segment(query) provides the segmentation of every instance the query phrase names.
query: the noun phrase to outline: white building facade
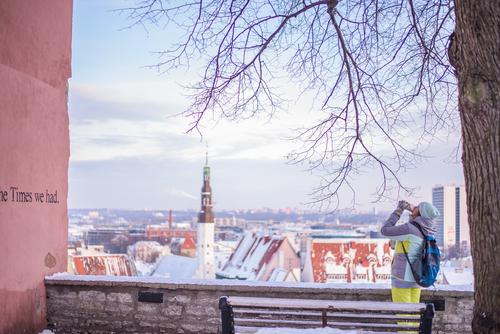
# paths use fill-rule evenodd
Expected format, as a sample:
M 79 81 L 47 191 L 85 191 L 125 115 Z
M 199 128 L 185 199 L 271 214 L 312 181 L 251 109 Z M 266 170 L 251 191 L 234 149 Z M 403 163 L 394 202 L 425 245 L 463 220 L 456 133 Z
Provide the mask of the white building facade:
M 455 185 L 447 185 L 445 186 L 437 186 L 432 189 L 432 203 L 440 211 L 440 216 L 434 219 L 438 231 L 435 237 L 439 247 L 446 249 L 459 243 L 462 247 L 470 248 L 470 238 L 467 211 L 465 187 L 464 185 L 457 186 Z

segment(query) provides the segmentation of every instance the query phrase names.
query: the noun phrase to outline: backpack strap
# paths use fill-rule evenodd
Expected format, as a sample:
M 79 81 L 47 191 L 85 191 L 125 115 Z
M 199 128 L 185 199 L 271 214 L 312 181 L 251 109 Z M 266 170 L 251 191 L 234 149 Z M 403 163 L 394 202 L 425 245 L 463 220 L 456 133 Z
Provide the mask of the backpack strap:
M 421 224 L 419 224 L 416 222 L 413 221 L 409 223 L 411 224 L 418 228 L 422 235 L 423 235 L 423 236 L 425 240 L 426 236 L 423 231 L 420 225 Z
M 421 227 L 418 223 L 414 222 L 410 222 L 410 224 L 411 224 L 418 228 L 422 234 L 424 238 L 424 243 L 426 238 L 426 237 Z M 411 265 L 411 263 L 408 257 L 408 255 L 405 249 L 404 244 L 402 241 L 402 247 L 405 255 L 409 264 Z
M 415 272 L 414 268 L 413 268 L 412 264 L 409 259 L 407 252 L 404 246 L 404 242 L 401 242 L 402 247 L 406 258 L 408 263 L 410 266 L 411 271 L 417 284 L 419 284 L 420 277 L 420 273 Z M 425 246 L 425 239 L 426 237 L 423 232 L 419 224 L 415 222 L 410 222 L 410 223 L 418 228 L 422 234 L 424 238 L 424 245 L 422 246 Z
M 420 282 L 419 284 L 420 277 L 420 273 L 417 273 L 413 267 L 411 262 L 410 261 L 408 257 L 408 255 L 405 249 L 404 244 L 403 242 L 402 244 L 403 250 L 406 258 L 410 267 L 410 269 L 414 278 L 416 283 L 421 286 Z

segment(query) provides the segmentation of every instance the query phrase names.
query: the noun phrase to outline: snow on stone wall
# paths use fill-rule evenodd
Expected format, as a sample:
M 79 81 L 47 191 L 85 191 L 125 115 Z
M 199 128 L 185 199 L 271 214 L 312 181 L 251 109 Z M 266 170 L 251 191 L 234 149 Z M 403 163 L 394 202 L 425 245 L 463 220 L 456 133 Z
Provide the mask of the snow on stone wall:
M 353 284 L 334 284 L 249 282 L 225 280 L 184 280 L 164 278 L 151 279 L 128 277 L 94 276 L 85 278 L 59 274 L 46 278 L 48 329 L 58 333 L 112 333 L 121 332 L 148 333 L 220 333 L 220 312 L 218 308 L 219 296 L 252 296 L 282 298 L 375 301 L 390 301 L 390 285 L 356 284 L 356 289 L 349 287 Z M 471 287 L 446 287 L 422 289 L 422 300 L 445 300 L 445 311 L 436 311 L 432 333 L 470 333 L 473 302 L 473 291 Z M 139 294 L 153 293 L 164 298 L 161 303 L 139 301 Z

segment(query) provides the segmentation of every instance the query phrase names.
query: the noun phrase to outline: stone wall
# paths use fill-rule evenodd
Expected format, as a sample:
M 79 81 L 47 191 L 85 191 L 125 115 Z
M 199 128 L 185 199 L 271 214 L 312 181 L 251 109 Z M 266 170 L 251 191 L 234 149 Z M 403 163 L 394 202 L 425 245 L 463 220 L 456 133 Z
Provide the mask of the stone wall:
M 223 295 L 232 296 L 248 296 L 344 300 L 361 300 L 390 301 L 390 289 L 389 285 L 345 284 L 273 283 L 220 280 L 191 280 L 130 278 L 87 276 L 56 275 L 46 279 L 48 328 L 55 333 L 73 334 L 80 333 L 172 333 L 220 333 L 220 312 L 218 308 L 218 298 Z M 433 327 L 433 333 L 470 333 L 473 303 L 473 287 L 454 290 L 449 286 L 440 286 L 435 289 L 422 290 L 422 300 L 445 300 L 445 311 L 436 311 Z

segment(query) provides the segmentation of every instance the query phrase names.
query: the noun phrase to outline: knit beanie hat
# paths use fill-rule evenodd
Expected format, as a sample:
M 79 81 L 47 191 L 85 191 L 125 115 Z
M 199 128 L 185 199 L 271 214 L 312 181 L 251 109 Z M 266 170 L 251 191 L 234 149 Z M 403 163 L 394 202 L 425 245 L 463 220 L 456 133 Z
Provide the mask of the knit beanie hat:
M 433 219 L 439 216 L 440 214 L 439 212 L 431 203 L 427 202 L 421 202 L 419 205 L 419 211 L 421 216 L 428 219 Z

